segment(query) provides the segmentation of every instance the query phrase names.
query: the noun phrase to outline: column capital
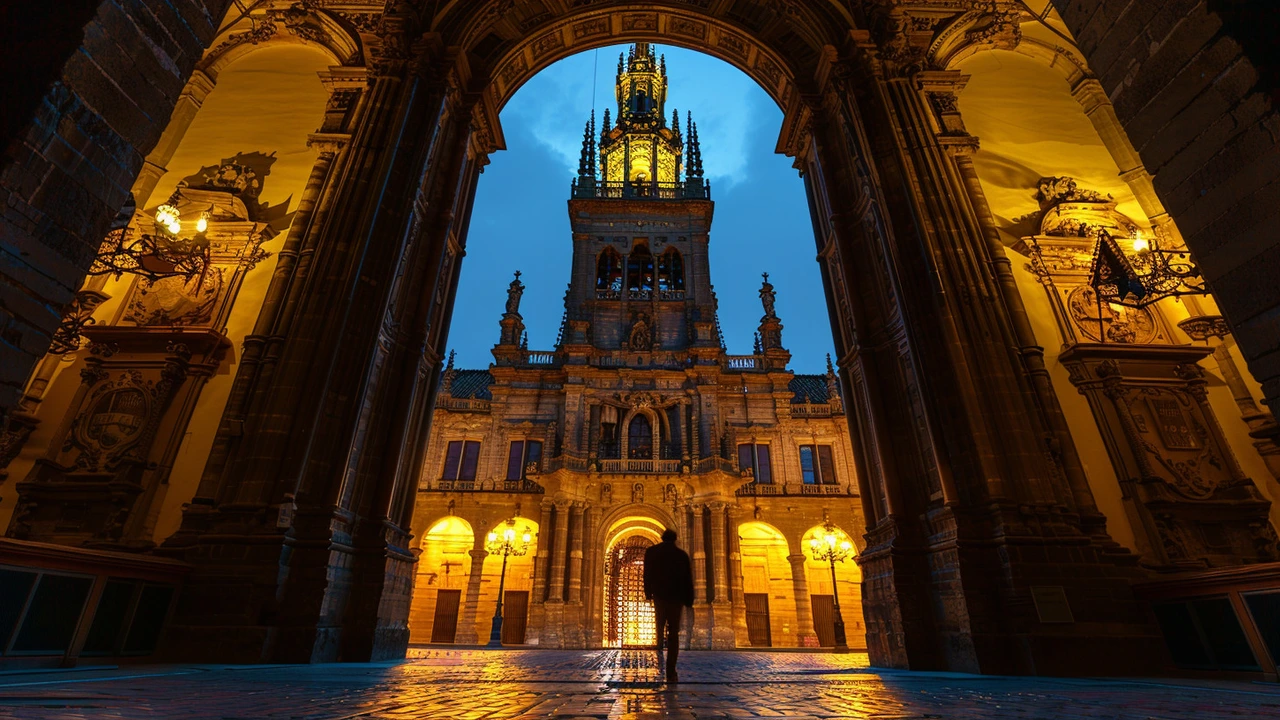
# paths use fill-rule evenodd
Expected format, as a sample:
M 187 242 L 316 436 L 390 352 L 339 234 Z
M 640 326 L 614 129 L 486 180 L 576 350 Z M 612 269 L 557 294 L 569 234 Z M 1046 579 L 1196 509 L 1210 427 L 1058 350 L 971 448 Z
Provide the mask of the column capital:
M 310 133 L 307 139 L 307 147 L 317 150 L 321 157 L 334 157 L 349 143 L 351 136 L 345 133 Z
M 482 548 L 474 548 L 469 551 L 469 553 L 473 560 L 483 561 L 490 553 L 486 550 Z
M 802 565 L 808 560 L 807 556 L 800 552 L 798 552 L 787 556 L 787 560 L 792 564 L 793 568 L 798 565 Z

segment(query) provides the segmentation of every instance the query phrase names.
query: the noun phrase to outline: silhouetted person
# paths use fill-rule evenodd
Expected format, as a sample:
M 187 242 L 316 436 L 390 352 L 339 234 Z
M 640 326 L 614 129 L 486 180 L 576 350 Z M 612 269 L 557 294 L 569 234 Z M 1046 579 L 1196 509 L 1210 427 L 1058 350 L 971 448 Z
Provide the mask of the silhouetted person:
M 679 645 L 679 636 L 683 607 L 692 607 L 694 594 L 690 559 L 687 553 L 675 545 L 676 531 L 668 529 L 662 534 L 662 543 L 647 548 L 644 560 L 644 588 L 646 598 L 652 600 L 655 611 L 659 655 L 661 659 L 664 635 L 666 642 L 666 679 L 669 684 L 678 682 L 676 667 Z

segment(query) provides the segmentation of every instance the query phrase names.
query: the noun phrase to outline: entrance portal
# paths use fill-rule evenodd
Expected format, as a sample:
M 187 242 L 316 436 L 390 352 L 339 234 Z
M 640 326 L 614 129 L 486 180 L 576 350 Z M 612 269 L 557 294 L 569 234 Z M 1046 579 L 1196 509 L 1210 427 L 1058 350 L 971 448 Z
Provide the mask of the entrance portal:
M 619 540 L 610 551 L 605 569 L 606 606 L 608 615 L 607 626 L 607 644 L 611 647 L 653 647 L 655 643 L 655 618 L 652 605 L 645 599 L 643 581 L 645 551 L 653 544 L 649 538 L 636 535 Z

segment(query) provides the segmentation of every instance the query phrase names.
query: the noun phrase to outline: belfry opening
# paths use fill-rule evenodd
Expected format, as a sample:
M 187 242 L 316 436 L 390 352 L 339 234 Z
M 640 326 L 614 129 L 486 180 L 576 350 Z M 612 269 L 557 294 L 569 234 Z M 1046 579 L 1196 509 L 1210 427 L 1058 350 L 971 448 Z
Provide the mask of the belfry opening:
M 652 643 L 636 558 L 669 527 L 691 559 L 695 592 L 682 637 L 691 650 L 850 649 L 877 667 L 1014 675 L 1231 674 L 1276 679 L 1280 487 L 1277 243 L 1270 233 L 1280 172 L 1274 140 L 1276 63 L 1265 55 L 1276 13 L 1257 4 L 1115 0 L 862 0 L 345 2 L 197 0 L 151 5 L 86 1 L 58 14 L 33 6 L 24 71 L 7 91 L 0 126 L 0 666 L 122 662 L 297 663 L 399 659 L 423 646 L 620 651 Z M 683 92 L 722 97 L 672 60 L 671 47 L 704 53 L 741 71 L 778 109 L 766 148 L 790 170 L 809 217 L 748 253 L 727 209 L 734 193 L 763 226 L 779 201 L 722 179 L 710 159 L 727 140 L 704 111 L 675 106 Z M 477 204 L 519 122 L 502 111 L 533 78 L 566 58 L 622 46 L 596 84 L 613 94 L 596 108 L 547 93 L 574 140 L 541 148 L 557 177 L 502 186 L 555 207 L 555 239 L 517 227 L 499 240 L 484 225 L 507 209 Z M 487 300 L 458 299 L 465 267 L 491 275 Z M 485 357 L 449 353 L 464 324 L 484 331 Z M 517 247 L 543 259 L 561 251 L 554 271 L 512 266 Z M 813 324 L 830 334 L 829 359 L 796 341 Z M 780 263 L 799 256 L 814 274 L 800 281 Z M 815 294 L 792 306 L 797 283 Z

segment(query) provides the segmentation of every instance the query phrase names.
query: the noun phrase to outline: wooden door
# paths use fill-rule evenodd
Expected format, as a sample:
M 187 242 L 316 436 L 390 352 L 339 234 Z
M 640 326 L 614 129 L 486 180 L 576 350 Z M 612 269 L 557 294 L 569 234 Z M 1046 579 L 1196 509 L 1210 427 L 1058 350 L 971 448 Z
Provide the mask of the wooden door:
M 811 595 L 811 601 L 814 626 L 821 647 L 835 647 L 834 617 L 834 608 L 833 595 Z
M 502 640 L 503 645 L 524 645 L 526 632 L 529 591 L 524 591 L 509 590 L 504 593 Z
M 771 639 L 769 609 L 769 598 L 767 593 L 745 593 L 746 620 L 750 644 L 754 647 L 771 647 Z
M 455 639 L 461 593 L 461 589 L 439 589 L 437 592 L 431 639 L 431 643 L 453 643 Z

